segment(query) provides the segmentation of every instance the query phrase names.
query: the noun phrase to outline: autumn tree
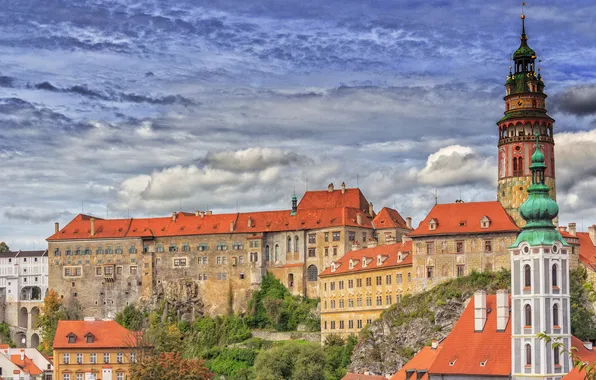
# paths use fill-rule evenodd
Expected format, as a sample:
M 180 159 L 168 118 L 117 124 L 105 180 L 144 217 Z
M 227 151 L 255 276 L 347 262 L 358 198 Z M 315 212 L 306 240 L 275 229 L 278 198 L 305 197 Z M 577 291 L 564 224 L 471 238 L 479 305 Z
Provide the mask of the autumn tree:
M 207 368 L 202 360 L 194 359 L 186 359 L 182 358 L 180 353 L 162 353 L 154 355 L 147 354 L 142 356 L 141 359 L 131 366 L 130 375 L 131 380 L 208 380 L 213 379 L 213 375 Z
M 58 322 L 57 321 L 68 318 L 62 307 L 62 300 L 54 289 L 50 289 L 44 301 L 39 318 L 37 320 L 36 327 L 41 330 L 42 341 L 40 345 L 41 351 L 47 354 L 51 354 L 52 350 L 52 346 Z
M 0 242 L 0 252 L 8 252 L 10 250 L 8 246 L 5 242 Z

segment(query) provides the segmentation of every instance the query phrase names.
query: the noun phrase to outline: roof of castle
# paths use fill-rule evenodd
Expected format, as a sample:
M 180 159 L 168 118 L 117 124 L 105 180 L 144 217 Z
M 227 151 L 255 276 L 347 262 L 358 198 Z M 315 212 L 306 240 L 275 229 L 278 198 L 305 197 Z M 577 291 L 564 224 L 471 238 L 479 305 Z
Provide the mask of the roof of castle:
M 362 271 L 369 271 L 388 268 L 412 265 L 412 254 L 411 256 L 412 244 L 410 240 L 409 242 L 383 245 L 351 251 L 347 253 L 342 257 L 334 262 L 335 266 L 335 271 L 331 266 L 327 268 L 319 274 L 320 277 L 331 276 Z M 399 252 L 407 253 L 407 256 L 403 257 L 401 261 L 397 259 Z M 377 258 L 380 255 L 383 259 L 379 265 Z M 363 267 L 363 262 L 366 257 L 367 265 Z M 353 268 L 350 270 L 350 259 L 353 263 Z
M 578 238 L 580 247 L 579 250 L 579 260 L 589 269 L 596 271 L 596 247 L 590 238 L 589 233 L 583 232 L 577 232 L 576 237 Z
M 398 211 L 387 207 L 383 207 L 376 215 L 373 220 L 373 224 L 376 229 L 394 228 L 398 228 L 409 229 L 405 221 Z
M 359 188 L 348 188 L 344 191 L 340 189 L 334 190 L 307 191 L 300 201 L 297 207 L 298 211 L 305 210 L 323 209 L 347 207 L 359 210 L 369 216 L 369 203 Z
M 503 207 L 499 201 L 489 201 L 485 202 L 455 203 L 438 204 L 434 206 L 424 220 L 420 222 L 419 226 L 408 235 L 412 237 L 434 235 L 447 235 L 481 233 L 510 232 L 518 232 L 519 230 L 515 223 Z M 481 228 L 481 221 L 484 217 L 488 218 L 490 222 L 487 228 Z M 437 224 L 435 229 L 431 230 L 429 224 L 434 219 Z

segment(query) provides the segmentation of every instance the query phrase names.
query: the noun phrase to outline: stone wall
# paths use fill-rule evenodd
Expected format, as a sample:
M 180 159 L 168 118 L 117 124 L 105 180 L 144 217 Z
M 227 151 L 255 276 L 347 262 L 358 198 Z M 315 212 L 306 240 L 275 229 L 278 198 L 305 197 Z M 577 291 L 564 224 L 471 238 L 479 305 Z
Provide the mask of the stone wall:
M 252 330 L 252 337 L 259 338 L 264 340 L 273 341 L 303 340 L 307 341 L 320 343 L 321 339 L 321 332 L 281 332 L 265 330 Z

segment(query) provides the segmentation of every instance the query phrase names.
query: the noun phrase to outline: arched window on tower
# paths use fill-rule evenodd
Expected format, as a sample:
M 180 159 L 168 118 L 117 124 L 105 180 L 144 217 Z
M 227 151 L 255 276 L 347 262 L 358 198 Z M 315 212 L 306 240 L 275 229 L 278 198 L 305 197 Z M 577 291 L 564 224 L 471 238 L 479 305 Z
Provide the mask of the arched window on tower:
M 513 160 L 513 175 L 516 176 L 518 172 L 517 167 L 517 158 L 514 157 Z
M 294 238 L 294 252 L 299 252 L 299 237 L 296 235 Z
M 525 328 L 528 328 L 532 326 L 532 313 L 531 306 L 528 304 L 527 303 L 524 309 L 525 313 L 524 312 L 525 316 L 524 320 L 525 324 L 524 323 Z
M 522 176 L 523 174 L 523 157 L 519 157 L 515 158 L 514 156 L 513 161 L 513 175 L 516 176 Z
M 558 304 L 554 304 L 553 307 L 553 326 L 559 327 L 559 311 Z
M 316 266 L 314 265 L 310 265 L 307 269 L 307 280 L 312 282 L 313 281 L 317 281 L 318 279 L 318 270 Z
M 287 241 L 287 251 L 288 253 L 291 252 L 292 245 L 291 238 L 292 237 L 288 236 Z
M 558 276 L 557 265 L 555 264 L 554 263 L 551 270 L 552 282 L 552 286 L 553 288 L 558 287 Z
M 274 262 L 278 262 L 279 260 L 279 244 L 276 244 L 274 248 Z
M 265 261 L 268 262 L 270 261 L 270 246 L 268 245 L 266 245 L 265 250 Z
M 530 344 L 526 344 L 525 347 L 525 366 L 531 366 L 532 362 L 532 351 L 531 346 Z
M 530 265 L 526 264 L 524 267 L 524 287 L 526 288 L 530 288 L 531 286 L 531 270 Z

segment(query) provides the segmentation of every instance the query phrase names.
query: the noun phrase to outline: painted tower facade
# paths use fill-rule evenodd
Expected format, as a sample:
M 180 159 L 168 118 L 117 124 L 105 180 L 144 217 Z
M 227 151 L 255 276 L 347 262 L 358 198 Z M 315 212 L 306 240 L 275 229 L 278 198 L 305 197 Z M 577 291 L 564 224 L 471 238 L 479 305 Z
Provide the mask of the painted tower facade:
M 525 222 L 520 216 L 518 210 L 520 206 L 527 198 L 527 190 L 531 183 L 530 156 L 536 147 L 534 140 L 535 133 L 539 135 L 539 141 L 542 147 L 548 165 L 545 174 L 545 182 L 550 188 L 550 197 L 556 201 L 555 168 L 553 130 L 554 119 L 547 115 L 544 89 L 545 85 L 539 69 L 536 65 L 536 52 L 528 46 L 528 40 L 525 30 L 525 16 L 522 14 L 522 30 L 520 47 L 514 52 L 509 74 L 506 81 L 505 112 L 503 117 L 497 124 L 499 128 L 498 157 L 498 199 L 506 210 L 513 218 L 518 226 L 523 226 Z
M 552 221 L 557 216 L 559 209 L 557 204 L 549 195 L 549 187 L 547 183 L 545 157 L 539 145 L 550 146 L 539 142 L 541 136 L 537 133 L 535 139 L 537 147 L 531 158 L 531 184 L 528 188 L 528 198 L 519 208 L 519 213 L 526 223 L 516 241 L 510 248 L 511 267 L 512 313 L 512 379 L 559 379 L 571 370 L 570 360 L 562 348 L 540 339 L 537 334 L 542 332 L 559 342 L 568 350 L 571 344 L 570 302 L 569 295 L 569 261 L 571 248 L 564 240 Z

